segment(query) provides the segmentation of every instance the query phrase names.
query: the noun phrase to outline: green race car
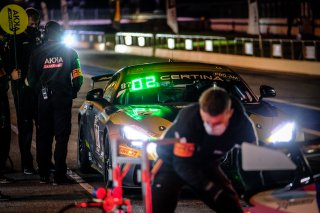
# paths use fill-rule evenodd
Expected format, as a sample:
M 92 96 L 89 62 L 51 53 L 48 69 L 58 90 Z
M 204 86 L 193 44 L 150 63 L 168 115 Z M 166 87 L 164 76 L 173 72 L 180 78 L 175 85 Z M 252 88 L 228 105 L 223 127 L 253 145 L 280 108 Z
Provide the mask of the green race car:
M 197 102 L 200 95 L 204 90 L 215 85 L 224 88 L 231 94 L 239 99 L 243 104 L 248 114 L 255 124 L 259 139 L 259 145 L 281 142 L 286 142 L 290 143 L 297 140 L 303 140 L 303 136 L 294 120 L 263 100 L 266 97 L 273 97 L 277 94 L 272 87 L 261 85 L 260 90 L 260 97 L 256 96 L 240 76 L 229 68 L 224 66 L 198 63 L 176 62 L 167 62 L 165 63 L 154 63 L 137 65 L 125 67 L 111 75 L 96 76 L 91 79 L 95 82 L 106 81 L 105 87 L 94 89 L 88 92 L 86 99 L 79 111 L 78 163 L 81 171 L 86 172 L 93 168 L 103 174 L 107 183 L 110 175 L 111 160 L 110 153 L 110 141 L 116 138 L 122 138 L 132 140 L 151 140 L 159 138 L 172 123 L 180 109 L 193 102 Z M 141 156 L 141 143 L 120 144 L 119 153 L 124 156 L 137 157 Z M 137 168 L 132 168 L 125 177 L 124 184 L 131 186 L 139 185 L 137 178 Z M 150 148 L 148 157 L 152 160 L 157 158 L 155 149 Z

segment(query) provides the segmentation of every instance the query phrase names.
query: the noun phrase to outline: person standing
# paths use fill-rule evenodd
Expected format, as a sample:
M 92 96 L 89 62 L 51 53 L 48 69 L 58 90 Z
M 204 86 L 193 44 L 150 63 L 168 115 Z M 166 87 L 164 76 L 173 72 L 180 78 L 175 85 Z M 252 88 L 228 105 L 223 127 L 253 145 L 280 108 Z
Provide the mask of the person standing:
M 60 41 L 63 33 L 62 27 L 56 21 L 49 21 L 45 27 L 45 36 L 47 41 L 31 55 L 29 70 L 26 83 L 31 87 L 35 89 L 38 95 L 39 131 L 39 142 L 37 145 L 37 162 L 39 167 L 40 183 L 46 183 L 50 182 L 49 172 L 52 155 L 52 149 L 53 139 L 55 136 L 55 142 L 54 159 L 55 163 L 54 184 L 62 184 L 71 182 L 67 175 L 67 166 L 66 162 L 68 141 L 71 131 L 71 112 L 73 99 L 77 97 L 77 94 L 80 89 L 83 82 L 82 72 L 80 66 L 80 61 L 77 52 L 73 49 L 68 47 Z
M 8 84 L 9 78 L 4 69 L 2 59 L 0 54 L 0 133 L 1 137 L 0 148 L 1 146 L 0 153 L 0 183 L 11 183 L 13 180 L 5 176 L 5 166 L 7 161 L 9 157 L 11 138 L 11 129 L 10 112 L 10 108 L 7 93 L 9 86 Z
M 170 213 L 175 211 L 182 186 L 190 186 L 203 201 L 207 205 L 217 213 L 228 212 L 237 213 L 243 212 L 239 202 L 239 198 L 230 181 L 220 167 L 220 159 L 237 144 L 244 142 L 248 142 L 257 144 L 257 136 L 253 124 L 245 112 L 243 107 L 239 101 L 227 93 L 224 89 L 217 87 L 213 87 L 204 91 L 201 96 L 198 103 L 188 106 L 181 110 L 171 126 L 162 137 L 167 138 L 179 138 L 179 142 L 172 145 L 167 145 L 157 146 L 157 151 L 159 158 L 164 162 L 156 174 L 152 186 L 152 201 L 154 213 Z
M 19 148 L 20 150 L 22 171 L 27 175 L 34 174 L 35 172 L 31 150 L 33 130 L 33 125 L 35 125 L 36 131 L 36 142 L 38 137 L 38 126 L 36 116 L 37 111 L 36 106 L 37 106 L 34 91 L 25 86 L 24 82 L 27 75 L 29 60 L 31 54 L 41 43 L 39 27 L 40 21 L 40 14 L 35 8 L 27 8 L 26 12 L 28 16 L 28 24 L 27 29 L 23 33 L 16 36 L 15 43 L 16 47 L 14 47 L 14 42 L 12 37 L 9 43 L 10 50 L 8 62 L 9 66 L 8 70 L 11 70 L 11 79 L 12 77 L 11 85 L 16 111 L 17 119 Z
M 8 77 L 3 67 L 2 60 L 0 54 L 0 134 L 2 139 L 0 145 L 1 146 L 0 153 L 0 182 L 1 184 L 6 183 L 10 183 L 13 181 L 12 180 L 4 175 L 5 165 L 7 160 L 9 156 L 11 137 L 11 128 L 10 115 L 10 111 L 7 93 L 8 87 L 9 89 L 8 82 Z M 3 194 L 0 190 L 0 201 L 6 201 L 10 199 L 11 197 L 7 195 Z

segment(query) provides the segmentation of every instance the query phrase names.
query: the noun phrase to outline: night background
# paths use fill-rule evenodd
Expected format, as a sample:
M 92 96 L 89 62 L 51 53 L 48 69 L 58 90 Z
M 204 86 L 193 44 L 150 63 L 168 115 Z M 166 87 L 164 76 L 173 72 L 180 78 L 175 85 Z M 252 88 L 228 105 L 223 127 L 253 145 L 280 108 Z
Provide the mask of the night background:
M 177 21 L 179 28 L 179 34 L 195 34 L 199 33 L 208 35 L 212 34 L 233 37 L 238 36 L 257 37 L 258 34 L 266 38 L 287 38 L 294 39 L 297 37 L 307 39 L 318 39 L 320 35 L 319 25 L 320 5 L 320 1 L 316 0 L 210 0 L 176 0 L 176 7 Z M 33 7 L 39 10 L 42 15 L 42 26 L 49 20 L 62 21 L 69 24 L 64 26 L 66 29 L 102 31 L 106 33 L 123 32 L 141 32 L 164 33 L 172 33 L 172 29 L 167 25 L 166 8 L 166 0 L 120 0 L 120 20 L 118 24 L 114 19 L 116 12 L 116 0 L 96 0 L 92 1 L 86 0 L 43 1 L 39 0 L 12 0 L 10 1 L 2 1 L 0 7 L 11 3 L 18 4 L 25 8 L 29 7 Z M 249 6 L 253 2 L 257 2 L 257 6 L 260 28 L 260 32 L 253 35 L 247 32 L 250 16 Z M 65 2 L 67 10 L 67 22 L 62 16 L 61 2 Z M 81 21 L 82 24 L 71 24 L 72 21 Z
M 177 10 L 178 16 L 199 17 L 203 16 L 212 18 L 224 16 L 224 18 L 237 17 L 247 17 L 247 7 L 248 1 L 246 0 L 176 0 Z M 262 14 L 266 16 L 271 15 L 274 17 L 286 17 L 290 11 L 289 9 L 294 9 L 302 2 L 306 2 L 310 3 L 311 7 L 314 11 L 313 16 L 318 18 L 319 14 L 320 1 L 316 0 L 259 0 L 259 6 L 263 12 L 269 9 L 271 14 Z M 165 0 L 120 0 L 121 7 L 121 11 L 125 13 L 127 12 L 131 13 L 139 10 L 139 12 L 165 12 Z M 114 1 L 116 0 L 66 0 L 68 5 L 68 9 L 72 10 L 83 9 L 113 9 Z M 36 0 L 32 1 L 24 0 L 18 0 L 14 1 L 1 1 L 2 6 L 11 3 L 16 3 L 25 6 L 25 7 L 32 6 L 38 9 L 41 9 L 40 2 L 46 2 L 48 10 L 60 8 L 60 1 L 46 1 Z

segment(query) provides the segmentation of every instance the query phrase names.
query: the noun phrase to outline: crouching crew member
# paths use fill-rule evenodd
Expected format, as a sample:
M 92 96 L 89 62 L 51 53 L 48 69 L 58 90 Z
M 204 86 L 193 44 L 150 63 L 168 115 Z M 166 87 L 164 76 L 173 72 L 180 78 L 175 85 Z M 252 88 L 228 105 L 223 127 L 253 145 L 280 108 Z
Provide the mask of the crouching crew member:
M 237 194 L 233 188 L 231 182 L 220 168 L 220 159 L 236 144 L 247 142 L 257 143 L 257 136 L 253 124 L 249 118 L 245 113 L 241 103 L 229 95 L 224 89 L 218 87 L 214 87 L 206 90 L 201 96 L 198 103 L 189 106 L 181 110 L 172 125 L 167 131 L 164 136 L 166 138 L 180 138 L 180 142 L 173 145 L 169 145 L 157 146 L 157 151 L 159 158 L 163 160 L 163 164 L 156 175 L 152 186 L 153 210 L 154 213 L 173 213 L 176 207 L 181 189 L 183 186 L 187 185 L 193 189 L 202 201 L 212 209 L 218 213 L 232 212 L 233 213 L 243 212 Z
M 83 78 L 80 66 L 80 62 L 77 52 L 73 49 L 64 45 L 61 41 L 63 31 L 61 26 L 56 21 L 49 21 L 45 27 L 45 36 L 47 41 L 39 48 L 31 56 L 29 69 L 26 84 L 34 88 L 38 94 L 39 117 L 39 142 L 37 145 L 37 162 L 39 167 L 40 183 L 46 183 L 51 182 L 49 178 L 52 153 L 53 138 L 55 137 L 55 148 L 54 152 L 55 170 L 53 184 L 59 184 L 72 183 L 67 174 L 67 166 L 66 162 L 68 141 L 71 131 L 71 120 L 72 100 L 77 97 L 77 94 L 83 82 Z

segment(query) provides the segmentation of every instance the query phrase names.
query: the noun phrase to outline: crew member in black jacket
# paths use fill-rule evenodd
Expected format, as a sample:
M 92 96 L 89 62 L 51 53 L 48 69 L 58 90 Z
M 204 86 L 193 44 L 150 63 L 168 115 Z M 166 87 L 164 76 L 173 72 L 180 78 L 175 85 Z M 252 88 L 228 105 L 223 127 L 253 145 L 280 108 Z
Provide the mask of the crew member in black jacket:
M 25 86 L 24 82 L 27 75 L 30 56 L 35 49 L 41 45 L 41 38 L 39 29 L 40 21 L 40 14 L 35 8 L 27 8 L 26 12 L 28 16 L 28 25 L 26 30 L 22 33 L 16 36 L 16 41 L 14 45 L 14 39 L 11 35 L 9 42 L 8 56 L 6 59 L 6 71 L 12 76 L 11 87 L 16 110 L 18 133 L 19 131 L 18 137 L 21 160 L 22 171 L 27 175 L 30 175 L 35 173 L 33 162 L 33 157 L 31 151 L 31 147 L 33 132 L 33 125 L 35 125 L 36 133 L 36 143 L 38 138 L 37 123 L 37 105 L 35 95 L 33 90 Z
M 233 188 L 231 182 L 220 168 L 220 159 L 237 144 L 244 142 L 257 143 L 257 137 L 253 124 L 246 114 L 240 102 L 230 96 L 224 89 L 217 87 L 212 87 L 203 92 L 199 100 L 199 103 L 191 105 L 181 110 L 172 125 L 167 131 L 164 136 L 166 138 L 180 138 L 180 142 L 173 145 L 167 145 L 157 146 L 157 152 L 163 163 L 155 177 L 152 187 L 153 209 L 153 213 L 173 213 L 176 207 L 181 189 L 185 185 L 191 187 L 202 200 L 212 209 L 218 213 L 232 212 L 233 213 L 243 212 L 237 194 Z
M 10 113 L 10 109 L 8 97 L 7 92 L 9 88 L 8 81 L 9 81 L 9 77 L 5 71 L 3 67 L 2 59 L 0 55 L 0 137 L 1 135 L 0 144 L 0 148 L 1 146 L 0 153 L 0 183 L 11 183 L 13 180 L 9 178 L 4 175 L 6 163 L 9 157 L 11 138 L 11 128 Z
M 0 147 L 1 145 L 0 154 L 0 183 L 10 183 L 13 181 L 9 178 L 8 178 L 4 175 L 5 165 L 9 155 L 10 150 L 11 134 L 10 111 L 7 93 L 8 87 L 8 76 L 5 71 L 3 67 L 1 56 L 0 57 L 0 130 L 1 140 Z M 6 201 L 10 199 L 10 196 L 3 194 L 0 190 L 0 201 Z
M 73 49 L 68 47 L 60 41 L 63 33 L 62 27 L 56 21 L 49 21 L 45 27 L 45 32 L 46 42 L 32 54 L 26 84 L 34 88 L 38 94 L 39 132 L 39 142 L 37 145 L 37 160 L 39 168 L 40 182 L 47 183 L 50 181 L 49 176 L 50 165 L 52 154 L 52 146 L 54 136 L 55 142 L 54 159 L 55 163 L 54 184 L 59 184 L 70 183 L 67 174 L 67 166 L 66 162 L 68 141 L 71 131 L 71 119 L 72 101 L 76 96 L 83 82 L 83 78 L 80 66 L 80 62 L 77 52 Z

